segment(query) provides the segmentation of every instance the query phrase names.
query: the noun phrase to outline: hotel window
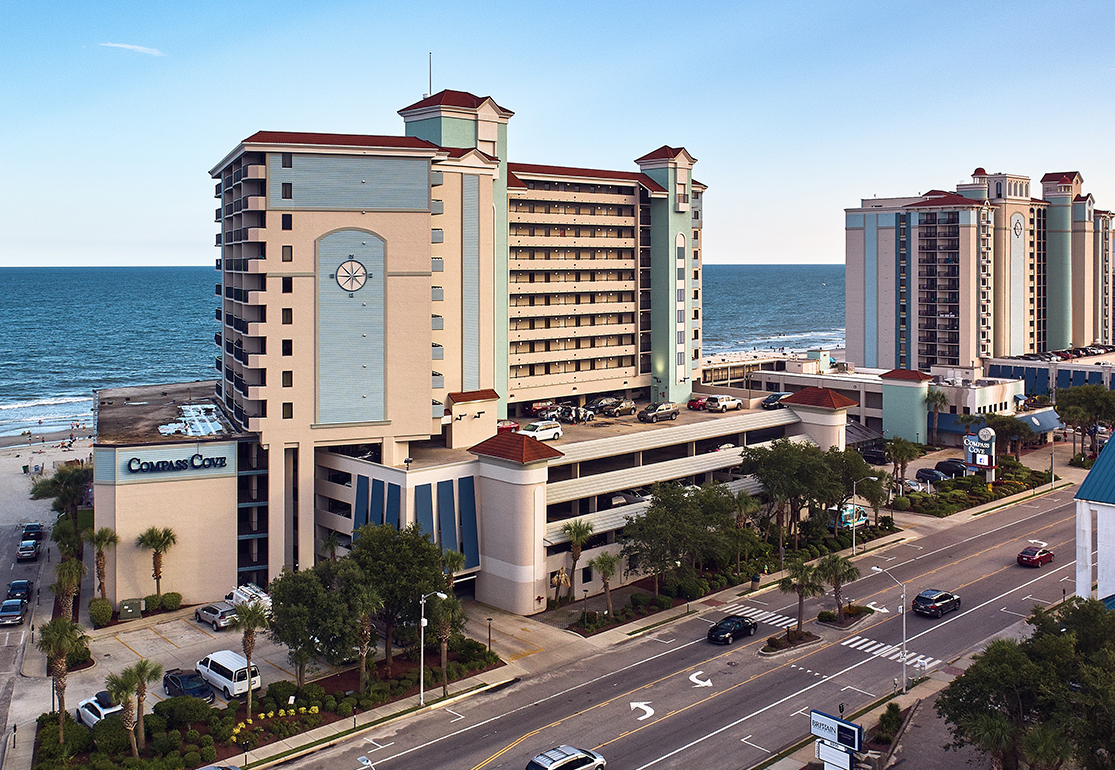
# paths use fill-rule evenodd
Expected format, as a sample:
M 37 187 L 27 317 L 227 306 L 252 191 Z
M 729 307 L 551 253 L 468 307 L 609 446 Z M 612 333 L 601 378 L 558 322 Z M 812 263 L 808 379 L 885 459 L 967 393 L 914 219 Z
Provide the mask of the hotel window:
M 292 168 L 292 153 L 282 153 L 282 168 Z
M 288 245 L 284 245 L 282 248 L 282 262 L 291 262 L 293 259 L 292 246 Z
M 684 310 L 678 310 L 676 314 L 677 323 L 681 324 L 685 323 Z
M 293 402 L 284 402 L 282 405 L 282 419 L 293 419 Z
M 293 281 L 293 277 L 287 276 L 282 278 L 282 293 L 292 293 L 293 289 L 292 287 Z
M 281 195 L 282 199 L 288 200 L 292 199 L 293 195 L 293 183 L 282 183 L 281 190 Z
M 292 356 L 292 340 L 288 339 L 283 339 L 281 345 L 281 356 Z
M 281 381 L 282 387 L 287 388 L 292 387 L 293 383 L 293 371 L 283 371 L 282 374 Z
M 677 354 L 677 365 L 682 366 L 685 364 L 684 353 L 679 351 Z
M 282 230 L 287 231 L 292 230 L 292 214 L 282 214 Z
M 282 308 L 282 324 L 288 325 L 293 323 L 292 318 L 292 308 Z

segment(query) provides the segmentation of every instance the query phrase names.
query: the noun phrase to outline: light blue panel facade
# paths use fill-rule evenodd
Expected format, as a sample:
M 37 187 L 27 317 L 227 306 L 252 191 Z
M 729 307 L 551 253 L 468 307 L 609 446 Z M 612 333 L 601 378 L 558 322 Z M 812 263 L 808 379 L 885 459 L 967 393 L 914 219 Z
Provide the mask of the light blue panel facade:
M 144 447 L 121 447 L 116 450 L 98 450 L 95 481 L 120 485 L 205 478 L 219 478 L 235 476 L 237 472 L 236 457 L 236 443 L 199 443 L 190 443 Z
M 1071 347 L 1072 296 L 1071 239 L 1071 206 L 1067 198 L 1054 197 L 1047 210 L 1046 309 L 1046 348 L 1051 351 Z
M 317 321 L 318 354 L 317 367 L 317 424 L 331 424 L 380 421 L 386 419 L 385 392 L 385 338 L 384 241 L 368 231 L 341 230 L 324 237 L 318 242 Z M 367 279 L 362 288 L 351 292 L 342 289 L 335 277 L 338 266 L 349 260 L 359 261 L 367 272 Z
M 465 555 L 465 568 L 480 567 L 477 519 L 474 483 L 474 477 L 458 478 L 458 496 L 460 508 L 461 542 L 461 550 Z
M 1009 282 L 1010 290 L 1009 305 L 1011 318 L 1010 329 L 1010 355 L 1019 355 L 1025 352 L 1025 333 L 1028 325 L 1024 322 L 1028 305 L 1024 280 L 1026 276 L 1026 251 L 1027 225 L 1022 214 L 1016 213 L 1011 216 L 1010 225 L 1010 277 Z M 1017 228 L 1018 234 L 1014 234 Z
M 897 214 L 894 212 L 882 212 L 878 214 L 877 213 L 878 227 L 895 227 Z
M 385 523 L 398 529 L 400 528 L 400 516 L 401 490 L 399 484 L 387 484 L 386 516 Z
M 977 210 L 972 209 L 960 209 L 958 219 L 961 226 L 967 225 L 970 226 L 976 224 Z
M 1084 222 L 1090 220 L 1088 206 L 1086 202 L 1077 202 L 1073 204 L 1073 222 Z
M 846 228 L 862 228 L 864 225 L 864 214 L 846 214 Z
M 480 244 L 479 211 L 480 181 L 477 175 L 462 175 L 462 182 L 462 347 L 461 353 L 462 367 L 462 386 L 465 391 L 480 389 Z
M 369 493 L 369 477 L 358 474 L 357 479 L 355 502 L 353 513 L 353 527 L 354 533 L 360 527 L 368 524 L 369 515 L 368 511 Z
M 437 483 L 437 511 L 440 539 L 440 545 L 443 550 L 458 551 L 457 524 L 453 480 L 444 480 Z
M 432 498 L 432 488 L 430 484 L 423 484 L 415 487 L 415 510 L 418 523 L 423 534 L 429 535 L 433 540 L 434 532 Z
M 385 481 L 378 479 L 373 479 L 372 483 L 369 516 L 369 524 L 377 526 L 384 524 Z
M 291 168 L 282 168 L 280 153 L 268 155 L 268 205 L 270 209 L 287 211 L 327 209 L 380 210 L 429 210 L 429 178 L 430 162 L 425 159 L 409 158 L 294 154 Z M 282 186 L 285 182 L 292 184 L 292 199 L 282 199 Z
M 928 437 L 926 395 L 928 389 L 926 385 L 894 384 L 884 381 L 882 390 L 884 437 L 888 439 L 899 437 L 916 442 L 926 442 Z
M 864 325 L 864 365 L 873 367 L 878 365 L 878 325 L 872 321 L 878 317 L 877 287 L 878 283 L 878 236 L 879 214 L 869 214 L 864 216 L 864 317 L 866 321 Z

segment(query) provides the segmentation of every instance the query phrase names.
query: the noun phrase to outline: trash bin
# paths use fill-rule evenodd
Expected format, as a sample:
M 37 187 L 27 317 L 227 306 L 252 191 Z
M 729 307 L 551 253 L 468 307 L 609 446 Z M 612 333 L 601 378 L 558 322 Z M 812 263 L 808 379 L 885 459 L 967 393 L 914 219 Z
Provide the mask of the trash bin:
M 22 467 L 22 471 L 25 475 L 29 473 L 29 465 L 23 465 Z
M 761 577 L 759 574 L 753 574 L 751 578 L 751 589 L 756 590 L 759 588 Z

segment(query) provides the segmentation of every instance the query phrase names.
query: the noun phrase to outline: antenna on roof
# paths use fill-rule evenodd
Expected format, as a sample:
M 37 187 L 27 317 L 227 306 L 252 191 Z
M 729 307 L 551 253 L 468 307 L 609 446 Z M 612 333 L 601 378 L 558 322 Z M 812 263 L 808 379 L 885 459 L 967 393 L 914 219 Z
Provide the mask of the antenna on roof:
M 428 98 L 432 93 L 432 52 L 429 52 L 428 73 L 429 71 L 429 86 L 428 84 L 429 91 L 424 96 L 424 98 Z

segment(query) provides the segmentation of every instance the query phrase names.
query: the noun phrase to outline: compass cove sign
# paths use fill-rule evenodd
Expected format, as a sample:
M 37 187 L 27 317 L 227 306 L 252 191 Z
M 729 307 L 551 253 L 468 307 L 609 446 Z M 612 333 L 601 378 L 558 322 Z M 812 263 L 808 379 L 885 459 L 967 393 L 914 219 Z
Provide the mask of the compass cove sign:
M 199 453 L 197 453 L 188 458 L 172 460 L 162 460 L 148 461 L 135 457 L 129 459 L 126 464 L 127 470 L 132 473 L 158 473 L 213 468 L 223 468 L 227 466 L 227 457 L 206 457 Z

